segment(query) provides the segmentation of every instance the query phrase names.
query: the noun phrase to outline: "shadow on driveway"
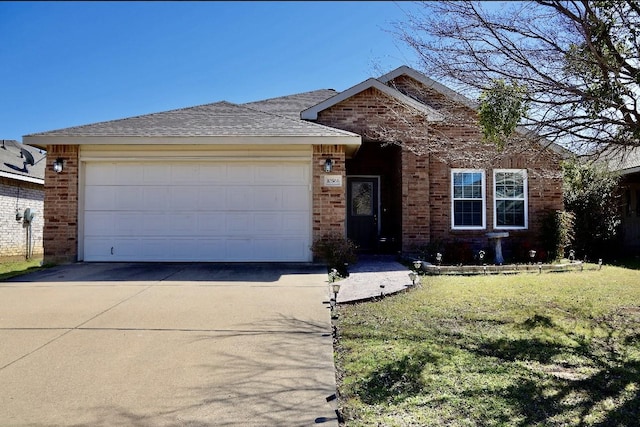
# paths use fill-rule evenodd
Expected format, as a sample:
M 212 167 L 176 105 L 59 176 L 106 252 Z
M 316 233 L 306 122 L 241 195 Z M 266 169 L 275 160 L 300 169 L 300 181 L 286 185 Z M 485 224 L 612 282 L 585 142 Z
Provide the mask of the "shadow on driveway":
M 118 263 L 80 263 L 57 266 L 5 280 L 5 283 L 26 282 L 95 282 L 114 281 L 118 282 L 127 281 L 196 281 L 219 282 L 277 282 L 284 275 L 327 273 L 323 265 L 308 263 L 162 263 L 158 262 Z

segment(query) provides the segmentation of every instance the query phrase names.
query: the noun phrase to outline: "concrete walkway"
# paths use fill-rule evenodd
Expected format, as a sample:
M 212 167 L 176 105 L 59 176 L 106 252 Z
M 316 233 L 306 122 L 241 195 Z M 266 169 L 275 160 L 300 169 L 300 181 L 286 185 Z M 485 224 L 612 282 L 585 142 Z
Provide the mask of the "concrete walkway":
M 349 268 L 350 274 L 348 278 L 340 281 L 341 286 L 337 299 L 337 303 L 349 303 L 368 300 L 385 295 L 397 293 L 411 287 L 412 283 L 408 275 L 410 271 L 408 268 L 396 261 L 396 257 L 388 255 L 360 255 L 357 263 Z

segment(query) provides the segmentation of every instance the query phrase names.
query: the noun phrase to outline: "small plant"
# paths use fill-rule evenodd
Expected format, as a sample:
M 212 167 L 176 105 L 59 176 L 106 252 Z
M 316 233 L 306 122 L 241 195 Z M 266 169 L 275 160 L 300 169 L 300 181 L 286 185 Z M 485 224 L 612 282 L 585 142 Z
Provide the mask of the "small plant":
M 356 253 L 357 247 L 354 242 L 339 234 L 335 233 L 330 233 L 322 236 L 314 241 L 311 249 L 314 257 L 327 262 L 328 271 L 335 269 L 340 277 L 346 277 L 348 274 L 348 265 L 357 262 L 357 255 Z

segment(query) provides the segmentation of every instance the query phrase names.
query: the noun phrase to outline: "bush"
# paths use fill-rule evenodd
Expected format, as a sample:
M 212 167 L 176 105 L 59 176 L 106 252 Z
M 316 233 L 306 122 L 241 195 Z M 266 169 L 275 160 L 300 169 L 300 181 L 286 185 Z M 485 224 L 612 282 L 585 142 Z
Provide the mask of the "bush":
M 575 240 L 572 246 L 576 251 L 576 256 L 581 258 L 586 257 L 592 260 L 612 255 L 611 250 L 615 245 L 621 221 L 620 217 L 618 188 L 619 176 L 605 168 L 602 164 L 592 163 L 580 163 L 576 161 L 571 161 L 563 163 L 564 185 L 564 204 L 566 210 L 574 213 L 575 217 L 574 222 Z
M 564 211 L 549 211 L 544 216 L 542 224 L 542 231 L 541 242 L 550 262 L 563 258 L 565 250 L 572 242 L 574 238 L 574 221 L 575 217 L 573 213 Z
M 348 276 L 348 264 L 352 264 L 357 261 L 357 257 L 356 253 L 357 247 L 354 242 L 335 232 L 330 234 L 326 234 L 314 241 L 311 249 L 315 259 L 317 258 L 327 263 L 328 272 L 335 268 L 342 277 Z

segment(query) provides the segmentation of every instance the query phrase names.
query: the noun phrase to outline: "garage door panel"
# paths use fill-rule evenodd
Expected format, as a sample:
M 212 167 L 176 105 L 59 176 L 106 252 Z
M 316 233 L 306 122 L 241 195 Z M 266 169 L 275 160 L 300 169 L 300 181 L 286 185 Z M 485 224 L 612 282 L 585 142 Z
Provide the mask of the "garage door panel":
M 113 187 L 113 191 L 115 192 L 115 209 L 119 211 L 135 211 L 144 210 L 143 187 L 119 186 L 121 187 Z
M 244 239 L 232 238 L 227 239 L 225 244 L 226 250 L 225 256 L 227 260 L 232 261 L 238 261 L 250 259 L 254 260 L 256 258 L 254 253 L 253 248 L 252 240 L 248 238 Z
M 199 256 L 197 260 L 204 261 L 211 261 L 228 260 L 226 253 L 226 239 L 200 239 L 198 242 L 199 252 Z
M 149 163 L 145 164 L 135 164 L 133 165 L 136 170 L 137 176 L 132 176 L 130 182 L 140 183 L 146 185 L 171 184 L 171 166 L 161 163 Z
M 227 165 L 225 181 L 227 184 L 236 185 L 251 184 L 255 183 L 255 169 L 253 168 L 247 167 L 247 165 L 243 163 L 231 163 Z
M 85 205 L 90 206 L 94 210 L 112 210 L 115 204 L 116 199 L 117 187 L 113 186 L 94 185 L 92 186 L 87 186 L 85 194 Z
M 112 236 L 114 232 L 114 228 L 113 213 L 109 212 L 87 212 L 85 216 L 85 236 Z
M 198 199 L 190 203 L 195 203 L 199 210 L 214 211 L 223 211 L 227 209 L 226 194 L 228 193 L 224 187 L 216 186 L 212 187 L 198 187 Z
M 113 241 L 111 237 L 103 238 L 105 237 L 94 237 L 86 236 L 85 239 L 85 245 L 84 256 L 85 260 L 90 261 L 101 261 L 109 259 L 112 259 L 113 256 L 111 252 L 111 248 L 113 247 Z
M 227 169 L 225 164 L 215 163 L 209 164 L 201 164 L 199 168 L 200 181 L 200 185 L 217 184 L 222 182 L 226 182 L 226 171 Z
M 119 237 L 115 237 L 113 240 L 113 255 L 119 260 L 145 260 L 140 256 L 148 253 L 148 249 L 143 246 L 150 243 L 139 238 Z
M 282 220 L 285 225 L 285 230 L 288 235 L 303 235 L 308 229 L 308 214 L 303 212 L 292 212 L 290 213 L 285 213 L 281 216 Z
M 170 171 L 170 183 L 173 185 L 199 185 L 200 181 L 200 174 L 201 166 L 188 163 L 183 164 L 178 163 L 171 166 Z
M 167 234 L 173 236 L 181 236 L 198 237 L 198 224 L 197 215 L 194 213 L 184 213 L 171 214 L 167 214 Z
M 131 254 L 133 260 L 136 258 L 140 261 L 169 261 L 172 259 L 168 255 L 171 245 L 170 246 L 171 240 L 166 238 L 161 238 L 146 237 L 142 238 L 139 238 L 136 246 L 131 241 L 131 246 L 127 249 L 131 249 L 137 247 L 137 253 Z
M 128 185 L 131 183 L 138 183 L 142 182 L 143 172 L 139 164 L 125 163 L 114 163 L 114 173 L 113 184 L 119 186 Z
M 250 186 L 234 186 L 227 188 L 226 207 L 227 210 L 232 210 L 241 211 L 245 210 L 249 211 L 254 209 L 256 207 L 254 203 L 254 192 L 257 190 Z
M 113 227 L 114 231 L 114 235 L 135 235 L 140 233 L 140 229 L 145 219 L 143 215 L 139 213 L 121 213 L 117 214 L 113 213 L 112 216 L 114 224 Z
M 270 210 L 280 210 L 282 207 L 282 201 L 283 197 L 281 188 L 274 186 L 263 186 L 256 189 L 254 196 L 254 205 L 256 209 L 269 211 Z
M 141 236 L 154 236 L 163 234 L 167 228 L 167 216 L 163 213 L 146 213 L 140 212 L 140 220 Z
M 111 185 L 115 184 L 116 169 L 114 168 L 114 164 L 110 163 L 101 163 L 99 164 L 93 164 L 89 167 L 85 168 L 85 173 L 84 177 L 85 185 Z
M 255 173 L 256 183 L 273 184 L 281 185 L 284 184 L 298 184 L 308 181 L 308 168 L 304 165 L 298 165 L 288 164 L 286 165 L 266 165 L 258 166 Z
M 197 244 L 198 242 L 192 239 L 185 239 L 175 238 L 170 241 L 170 245 L 164 255 L 166 260 L 186 261 L 187 260 L 198 260 L 199 248 Z
M 211 161 L 178 163 L 156 162 L 89 162 L 85 163 L 84 222 L 84 260 L 93 261 L 310 261 L 310 200 L 309 163 L 281 164 L 262 162 L 236 162 L 224 163 Z
M 199 213 L 198 218 L 198 231 L 200 235 L 211 236 L 218 236 L 223 235 L 226 228 L 226 213 Z
M 194 201 L 197 201 L 200 194 L 200 188 L 194 187 L 178 186 L 169 188 L 169 198 L 168 205 L 175 211 L 193 211 L 199 209 L 199 203 L 194 206 Z
M 254 234 L 258 236 L 280 234 L 283 228 L 282 221 L 282 216 L 280 213 L 270 212 L 259 212 L 254 214 Z
M 297 254 L 306 253 L 310 250 L 309 247 L 310 246 L 307 240 L 298 238 L 286 238 L 279 241 L 280 255 L 282 260 L 291 258 L 296 256 Z
M 226 216 L 226 231 L 229 235 L 234 236 L 251 236 L 254 232 L 254 228 L 253 221 L 254 213 L 228 213 Z
M 281 189 L 282 193 L 282 200 L 281 209 L 288 211 L 292 210 L 295 211 L 303 211 L 307 212 L 309 209 L 309 204 L 310 200 L 308 192 L 305 187 L 295 186 L 286 186 Z
M 142 201 L 143 201 L 141 209 L 149 211 L 165 210 L 169 208 L 169 189 L 165 186 L 145 186 L 141 187 L 142 197 Z

